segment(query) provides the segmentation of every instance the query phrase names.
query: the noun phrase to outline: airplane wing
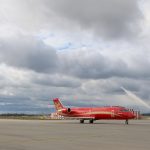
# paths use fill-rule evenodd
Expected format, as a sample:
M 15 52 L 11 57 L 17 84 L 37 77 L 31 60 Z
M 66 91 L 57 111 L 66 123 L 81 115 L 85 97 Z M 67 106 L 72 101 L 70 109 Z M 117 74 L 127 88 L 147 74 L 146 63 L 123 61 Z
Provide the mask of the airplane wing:
M 66 117 L 64 116 L 65 119 L 85 119 L 83 120 L 95 119 L 95 117 Z

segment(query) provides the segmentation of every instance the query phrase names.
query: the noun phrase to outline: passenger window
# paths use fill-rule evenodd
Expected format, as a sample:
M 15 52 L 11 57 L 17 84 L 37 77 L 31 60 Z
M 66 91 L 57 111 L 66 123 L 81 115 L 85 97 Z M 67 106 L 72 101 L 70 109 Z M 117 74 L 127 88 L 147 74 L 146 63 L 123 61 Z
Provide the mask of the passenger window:
M 122 109 L 121 112 L 128 112 L 128 110 L 126 109 Z

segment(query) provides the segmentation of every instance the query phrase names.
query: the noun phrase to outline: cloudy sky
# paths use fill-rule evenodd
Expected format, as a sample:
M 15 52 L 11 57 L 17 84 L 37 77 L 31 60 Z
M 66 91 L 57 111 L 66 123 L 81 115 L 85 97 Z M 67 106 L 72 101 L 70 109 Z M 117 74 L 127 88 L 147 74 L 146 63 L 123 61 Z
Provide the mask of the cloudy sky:
M 142 109 L 149 111 L 140 104 L 135 104 L 125 93 L 121 88 L 121 86 L 135 94 L 149 104 L 150 104 L 150 39 L 150 2 L 146 0 L 60 0 L 0 0 L 0 113 L 9 112 L 42 113 L 46 113 L 50 112 L 49 103 L 51 104 L 52 98 L 57 97 L 61 98 L 64 104 L 68 106 L 86 106 L 121 105 L 131 107 L 135 105 L 137 109 Z

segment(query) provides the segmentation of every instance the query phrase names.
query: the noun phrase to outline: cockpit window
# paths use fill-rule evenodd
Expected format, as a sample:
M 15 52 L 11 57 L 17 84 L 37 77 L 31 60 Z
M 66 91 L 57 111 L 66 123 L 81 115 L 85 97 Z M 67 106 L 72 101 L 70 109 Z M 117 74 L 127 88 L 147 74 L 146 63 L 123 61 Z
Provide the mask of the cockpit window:
M 119 111 L 123 112 L 128 112 L 130 110 L 126 109 L 123 109 Z

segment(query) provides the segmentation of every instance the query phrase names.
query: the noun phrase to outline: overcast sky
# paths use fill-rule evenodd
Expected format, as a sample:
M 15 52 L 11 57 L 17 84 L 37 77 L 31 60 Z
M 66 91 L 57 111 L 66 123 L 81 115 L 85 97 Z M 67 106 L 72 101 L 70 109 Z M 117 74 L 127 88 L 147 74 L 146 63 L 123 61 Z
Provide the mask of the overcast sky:
M 114 105 L 121 105 L 129 107 L 137 106 L 135 108 L 150 111 L 139 104 L 135 104 L 125 93 L 121 88 L 121 86 L 135 94 L 149 104 L 150 104 L 150 39 L 150 2 L 146 0 L 0 0 L 0 112 L 15 112 L 38 113 L 46 113 L 50 112 L 48 105 L 54 97 L 58 97 L 62 99 L 63 103 L 68 106 L 91 106 Z

